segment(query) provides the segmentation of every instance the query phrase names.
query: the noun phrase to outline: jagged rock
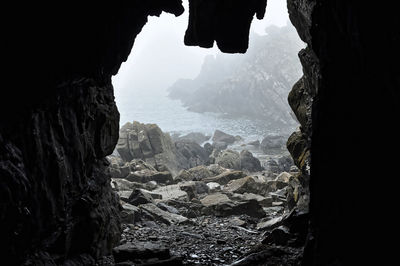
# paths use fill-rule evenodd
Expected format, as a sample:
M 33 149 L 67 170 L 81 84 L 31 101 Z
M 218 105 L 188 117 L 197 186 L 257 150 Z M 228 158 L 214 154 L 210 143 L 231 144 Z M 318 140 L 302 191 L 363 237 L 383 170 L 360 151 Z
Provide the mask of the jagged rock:
M 214 135 L 213 133 L 212 141 L 215 142 L 220 143 L 233 144 L 236 140 L 235 136 L 228 134 L 219 130 L 215 130 Z
M 209 190 L 211 193 L 221 190 L 221 185 L 219 183 L 215 182 L 210 182 L 206 184 L 208 186 Z
M 229 199 L 229 197 L 224 194 L 220 193 L 216 193 L 207 196 L 200 200 L 204 207 L 202 210 L 203 213 L 207 215 L 223 216 L 236 215 L 246 214 L 252 217 L 261 218 L 265 216 L 265 212 L 263 210 L 261 205 L 255 200 L 235 202 Z
M 181 154 L 185 157 L 186 161 L 186 162 L 183 163 L 184 168 L 191 168 L 196 166 L 203 165 L 208 161 L 208 157 L 209 155 L 206 150 L 197 143 L 193 141 L 184 140 L 180 140 L 174 143 L 177 150 L 177 152 Z
M 276 228 L 275 228 L 270 232 L 267 235 L 262 241 L 263 244 L 271 244 L 273 243 L 277 245 L 286 245 L 292 236 L 291 235 L 288 228 L 284 226 L 280 226 Z
M 140 219 L 140 210 L 139 208 L 128 203 L 122 203 L 122 208 L 120 216 L 121 216 L 121 221 L 124 223 L 128 224 L 132 224 L 136 222 Z
M 132 172 L 126 177 L 127 180 L 133 182 L 146 183 L 150 181 L 155 181 L 158 183 L 168 184 L 173 182 L 173 179 L 171 173 L 167 171 L 161 172 L 147 169 L 143 170 Z
M 215 163 L 225 168 L 239 170 L 241 169 L 240 160 L 240 156 L 238 152 L 230 150 L 225 150 L 221 152 L 220 152 L 216 158 L 215 159 Z
M 216 176 L 206 178 L 201 181 L 208 183 L 211 182 L 215 182 L 221 185 L 224 185 L 228 183 L 232 180 L 238 179 L 242 178 L 246 176 L 242 171 L 232 171 L 228 170 Z
M 284 183 L 289 183 L 291 179 L 292 181 L 293 177 L 291 174 L 290 174 L 286 172 L 283 172 L 281 173 L 277 176 L 275 180 L 277 181 L 286 182 Z
M 258 194 L 259 190 L 260 191 L 259 187 L 259 183 L 256 182 L 253 177 L 249 176 L 246 177 L 230 181 L 223 189 L 225 191 L 233 193 L 238 193 L 242 194 L 247 192 L 249 193 L 253 193 Z
M 132 261 L 143 260 L 155 258 L 160 259 L 167 259 L 171 257 L 170 252 L 168 248 L 157 243 L 149 242 L 143 242 L 135 241 L 118 246 L 113 249 L 113 255 L 115 262 Z
M 197 194 L 204 194 L 209 192 L 209 188 L 208 187 L 204 182 L 196 181 L 190 181 L 188 182 L 184 182 L 180 184 L 180 189 L 183 191 L 187 192 L 189 196 L 189 199 L 191 199 L 197 196 Z
M 111 182 L 112 185 L 114 190 L 117 191 L 127 191 L 132 190 L 135 188 L 144 188 L 144 185 L 139 183 L 129 181 L 125 179 L 121 179 L 117 178 L 119 179 L 112 179 Z
M 281 150 L 285 148 L 286 147 L 287 137 L 279 135 L 274 135 L 273 134 L 266 136 L 262 141 L 260 147 L 264 153 L 268 154 L 269 153 L 272 151 L 277 150 Z
M 232 199 L 242 201 L 257 200 L 263 208 L 264 207 L 270 207 L 272 206 L 273 198 L 271 197 L 265 197 L 257 194 L 251 193 L 246 193 L 248 192 L 241 194 L 235 193 L 230 196 L 228 196 Z
M 147 203 L 149 204 L 143 204 L 139 206 L 140 208 L 141 209 L 151 214 L 151 216 L 155 218 L 157 220 L 168 225 L 173 224 L 180 224 L 185 223 L 189 221 L 186 217 L 173 213 L 168 212 L 161 209 L 155 205 L 151 203 Z
M 134 172 L 135 171 L 149 170 L 156 171 L 156 168 L 151 165 L 152 164 L 147 163 L 144 161 L 140 159 L 133 159 L 128 163 L 129 165 L 130 171 Z
M 212 165 L 208 165 L 207 168 L 208 169 L 215 175 L 218 175 L 223 173 L 228 170 L 227 169 L 217 164 L 210 164 Z
M 126 123 L 120 130 L 120 137 L 116 148 L 118 152 L 123 160 L 129 162 L 134 159 L 141 159 L 148 163 L 160 171 L 168 170 L 172 173 L 176 174 L 180 169 L 187 168 L 188 162 L 186 158 L 181 154 L 177 150 L 169 135 L 168 134 L 164 134 L 158 126 L 154 124 L 142 124 L 135 121 L 132 123 Z
M 294 162 L 291 156 L 289 155 L 283 155 L 285 156 L 280 156 L 278 159 L 279 170 L 282 172 L 289 172 L 292 166 L 294 166 Z
M 162 195 L 162 199 L 164 200 L 175 199 L 179 199 L 188 200 L 188 194 L 180 189 L 181 184 L 177 184 L 173 185 L 169 185 L 161 187 L 152 191 L 154 193 Z
M 185 170 L 181 170 L 178 174 L 178 175 L 173 178 L 174 183 L 177 183 L 187 181 L 191 181 L 193 180 L 193 176 L 192 175 L 189 171 Z
M 192 177 L 192 180 L 199 181 L 210 177 L 215 175 L 211 170 L 210 172 L 209 168 L 203 165 L 189 169 L 188 171 Z
M 206 152 L 208 156 L 210 156 L 214 148 L 213 145 L 207 142 L 208 143 L 205 143 L 203 147 Z
M 141 204 L 152 203 L 154 199 L 161 199 L 162 197 L 161 195 L 154 193 L 141 189 L 134 189 L 130 195 L 128 199 L 128 203 L 129 203 L 132 205 L 137 206 Z
M 112 164 L 108 169 L 110 173 L 111 177 L 116 179 L 119 178 L 124 178 L 129 175 L 130 171 L 130 168 L 128 164 L 121 165 L 123 166 Z
M 159 202 L 155 205 L 159 208 L 165 211 L 176 214 L 180 214 L 180 212 L 175 208 L 163 202 Z
M 255 172 L 263 170 L 263 169 L 259 160 L 253 156 L 253 154 L 247 150 L 242 150 L 240 153 L 240 169 L 242 170 L 246 170 L 250 172 Z

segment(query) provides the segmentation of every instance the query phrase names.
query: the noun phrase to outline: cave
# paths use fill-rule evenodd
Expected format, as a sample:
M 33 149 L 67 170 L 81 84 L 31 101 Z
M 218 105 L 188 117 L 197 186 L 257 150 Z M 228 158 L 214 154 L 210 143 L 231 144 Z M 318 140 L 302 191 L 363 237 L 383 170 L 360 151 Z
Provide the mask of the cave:
M 115 104 L 111 80 L 130 53 L 135 39 L 147 21 L 147 17 L 169 12 L 177 16 L 184 12 L 180 0 L 153 0 L 106 4 L 38 4 L 12 5 L 7 8 L 7 15 L 2 17 L 5 46 L 3 65 L 6 83 L 2 91 L 0 113 L 0 252 L 4 265 L 95 265 L 98 259 L 109 254 L 118 243 L 121 232 L 118 199 L 111 189 L 105 157 L 113 152 L 118 140 L 119 114 Z M 288 146 L 294 160 L 310 183 L 310 212 L 301 216 L 307 218 L 304 252 L 296 265 L 396 265 L 396 243 L 398 232 L 396 214 L 398 187 L 394 184 L 399 146 L 396 124 L 399 116 L 399 66 L 400 20 L 394 3 L 370 4 L 357 1 L 287 0 L 290 19 L 307 47 L 298 54 L 305 74 L 294 86 L 288 100 L 301 125 L 301 130 L 289 137 Z M 220 50 L 227 53 L 246 52 L 248 45 L 249 28 L 253 17 L 263 18 L 267 0 L 237 1 L 190 0 L 190 18 L 184 42 L 188 45 L 209 48 L 215 43 Z M 259 252 L 257 263 L 246 265 L 285 265 L 281 249 L 267 249 Z M 304 231 L 304 223 L 300 227 L 292 230 Z

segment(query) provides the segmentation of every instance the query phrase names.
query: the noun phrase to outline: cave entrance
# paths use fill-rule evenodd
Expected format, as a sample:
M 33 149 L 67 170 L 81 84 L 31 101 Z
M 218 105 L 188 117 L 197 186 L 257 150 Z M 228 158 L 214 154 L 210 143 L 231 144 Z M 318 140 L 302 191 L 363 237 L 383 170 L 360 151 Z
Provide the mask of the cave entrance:
M 303 191 L 300 171 L 295 165 L 286 147 L 287 139 L 299 126 L 287 102 L 289 91 L 303 73 L 297 54 L 304 46 L 290 22 L 284 1 L 270 1 L 265 21 L 253 22 L 249 50 L 244 54 L 223 54 L 216 49 L 203 49 L 183 46 L 184 32 L 187 26 L 187 12 L 178 18 L 165 14 L 158 18 L 152 17 L 137 38 L 130 57 L 113 80 L 117 104 L 120 112 L 120 138 L 115 151 L 109 158 L 111 163 L 112 185 L 119 195 L 123 208 L 123 231 L 120 250 L 115 255 L 115 260 L 130 245 L 136 248 L 151 250 L 151 256 L 160 260 L 182 261 L 186 264 L 217 265 L 231 263 L 244 257 L 259 245 L 286 244 L 291 240 L 284 220 L 290 216 Z M 295 258 L 302 252 L 296 250 L 288 255 Z M 166 256 L 168 248 L 173 257 Z

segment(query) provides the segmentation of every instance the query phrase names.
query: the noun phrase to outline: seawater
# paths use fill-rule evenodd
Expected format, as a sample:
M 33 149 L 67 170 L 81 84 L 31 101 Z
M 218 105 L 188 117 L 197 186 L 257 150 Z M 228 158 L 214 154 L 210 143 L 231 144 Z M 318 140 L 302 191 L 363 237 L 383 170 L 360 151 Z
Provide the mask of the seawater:
M 158 125 L 162 131 L 172 133 L 186 134 L 192 132 L 200 132 L 212 136 L 213 132 L 217 129 L 232 135 L 239 135 L 247 141 L 262 140 L 264 136 L 269 134 L 284 133 L 270 129 L 265 121 L 245 118 L 230 118 L 220 114 L 210 113 L 197 113 L 188 111 L 179 100 L 173 100 L 168 97 L 166 92 L 161 92 L 157 93 L 144 91 L 133 94 L 129 97 L 121 98 L 115 97 L 120 114 L 120 127 L 128 122 L 137 121 L 143 123 L 154 123 Z

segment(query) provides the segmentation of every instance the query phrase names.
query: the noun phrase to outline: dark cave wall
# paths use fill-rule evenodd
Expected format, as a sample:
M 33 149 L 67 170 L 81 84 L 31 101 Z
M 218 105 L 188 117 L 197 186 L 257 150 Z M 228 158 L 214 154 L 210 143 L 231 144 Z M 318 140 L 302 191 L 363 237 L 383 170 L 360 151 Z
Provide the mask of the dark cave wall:
M 291 21 L 296 27 L 302 39 L 308 43 L 308 48 L 299 54 L 306 74 L 302 82 L 308 81 L 308 85 L 302 87 L 314 90 L 312 105 L 312 124 L 305 136 L 310 137 L 311 150 L 310 209 L 311 219 L 309 240 L 305 252 L 304 265 L 392 265 L 397 259 L 395 247 L 389 243 L 398 237 L 398 228 L 395 216 L 397 205 L 397 187 L 392 184 L 400 145 L 398 141 L 399 134 L 395 127 L 399 120 L 400 108 L 400 69 L 398 65 L 400 57 L 400 22 L 394 4 L 378 4 L 370 5 L 357 1 L 329 1 L 289 0 L 288 5 Z M 302 99 L 307 98 L 301 90 L 297 89 L 297 104 L 292 105 L 295 111 Z M 316 59 L 317 64 L 303 58 L 305 54 Z
M 8 15 L 2 17 L 3 36 L 6 43 L 6 52 L 2 61 L 5 76 L 0 103 L 0 254 L 3 261 L 10 265 L 25 263 L 29 265 L 51 264 L 61 264 L 67 261 L 86 265 L 93 264 L 95 259 L 109 253 L 120 237 L 119 212 L 119 203 L 110 186 L 110 178 L 106 171 L 108 163 L 104 157 L 112 152 L 118 139 L 119 115 L 114 100 L 111 76 L 117 72 L 121 63 L 127 59 L 136 36 L 147 21 L 147 15 L 159 15 L 163 10 L 179 15 L 184 11 L 179 0 L 155 1 L 132 1 L 128 3 L 116 2 L 111 5 L 98 3 L 94 6 L 66 4 L 48 5 L 33 4 L 6 7 Z

